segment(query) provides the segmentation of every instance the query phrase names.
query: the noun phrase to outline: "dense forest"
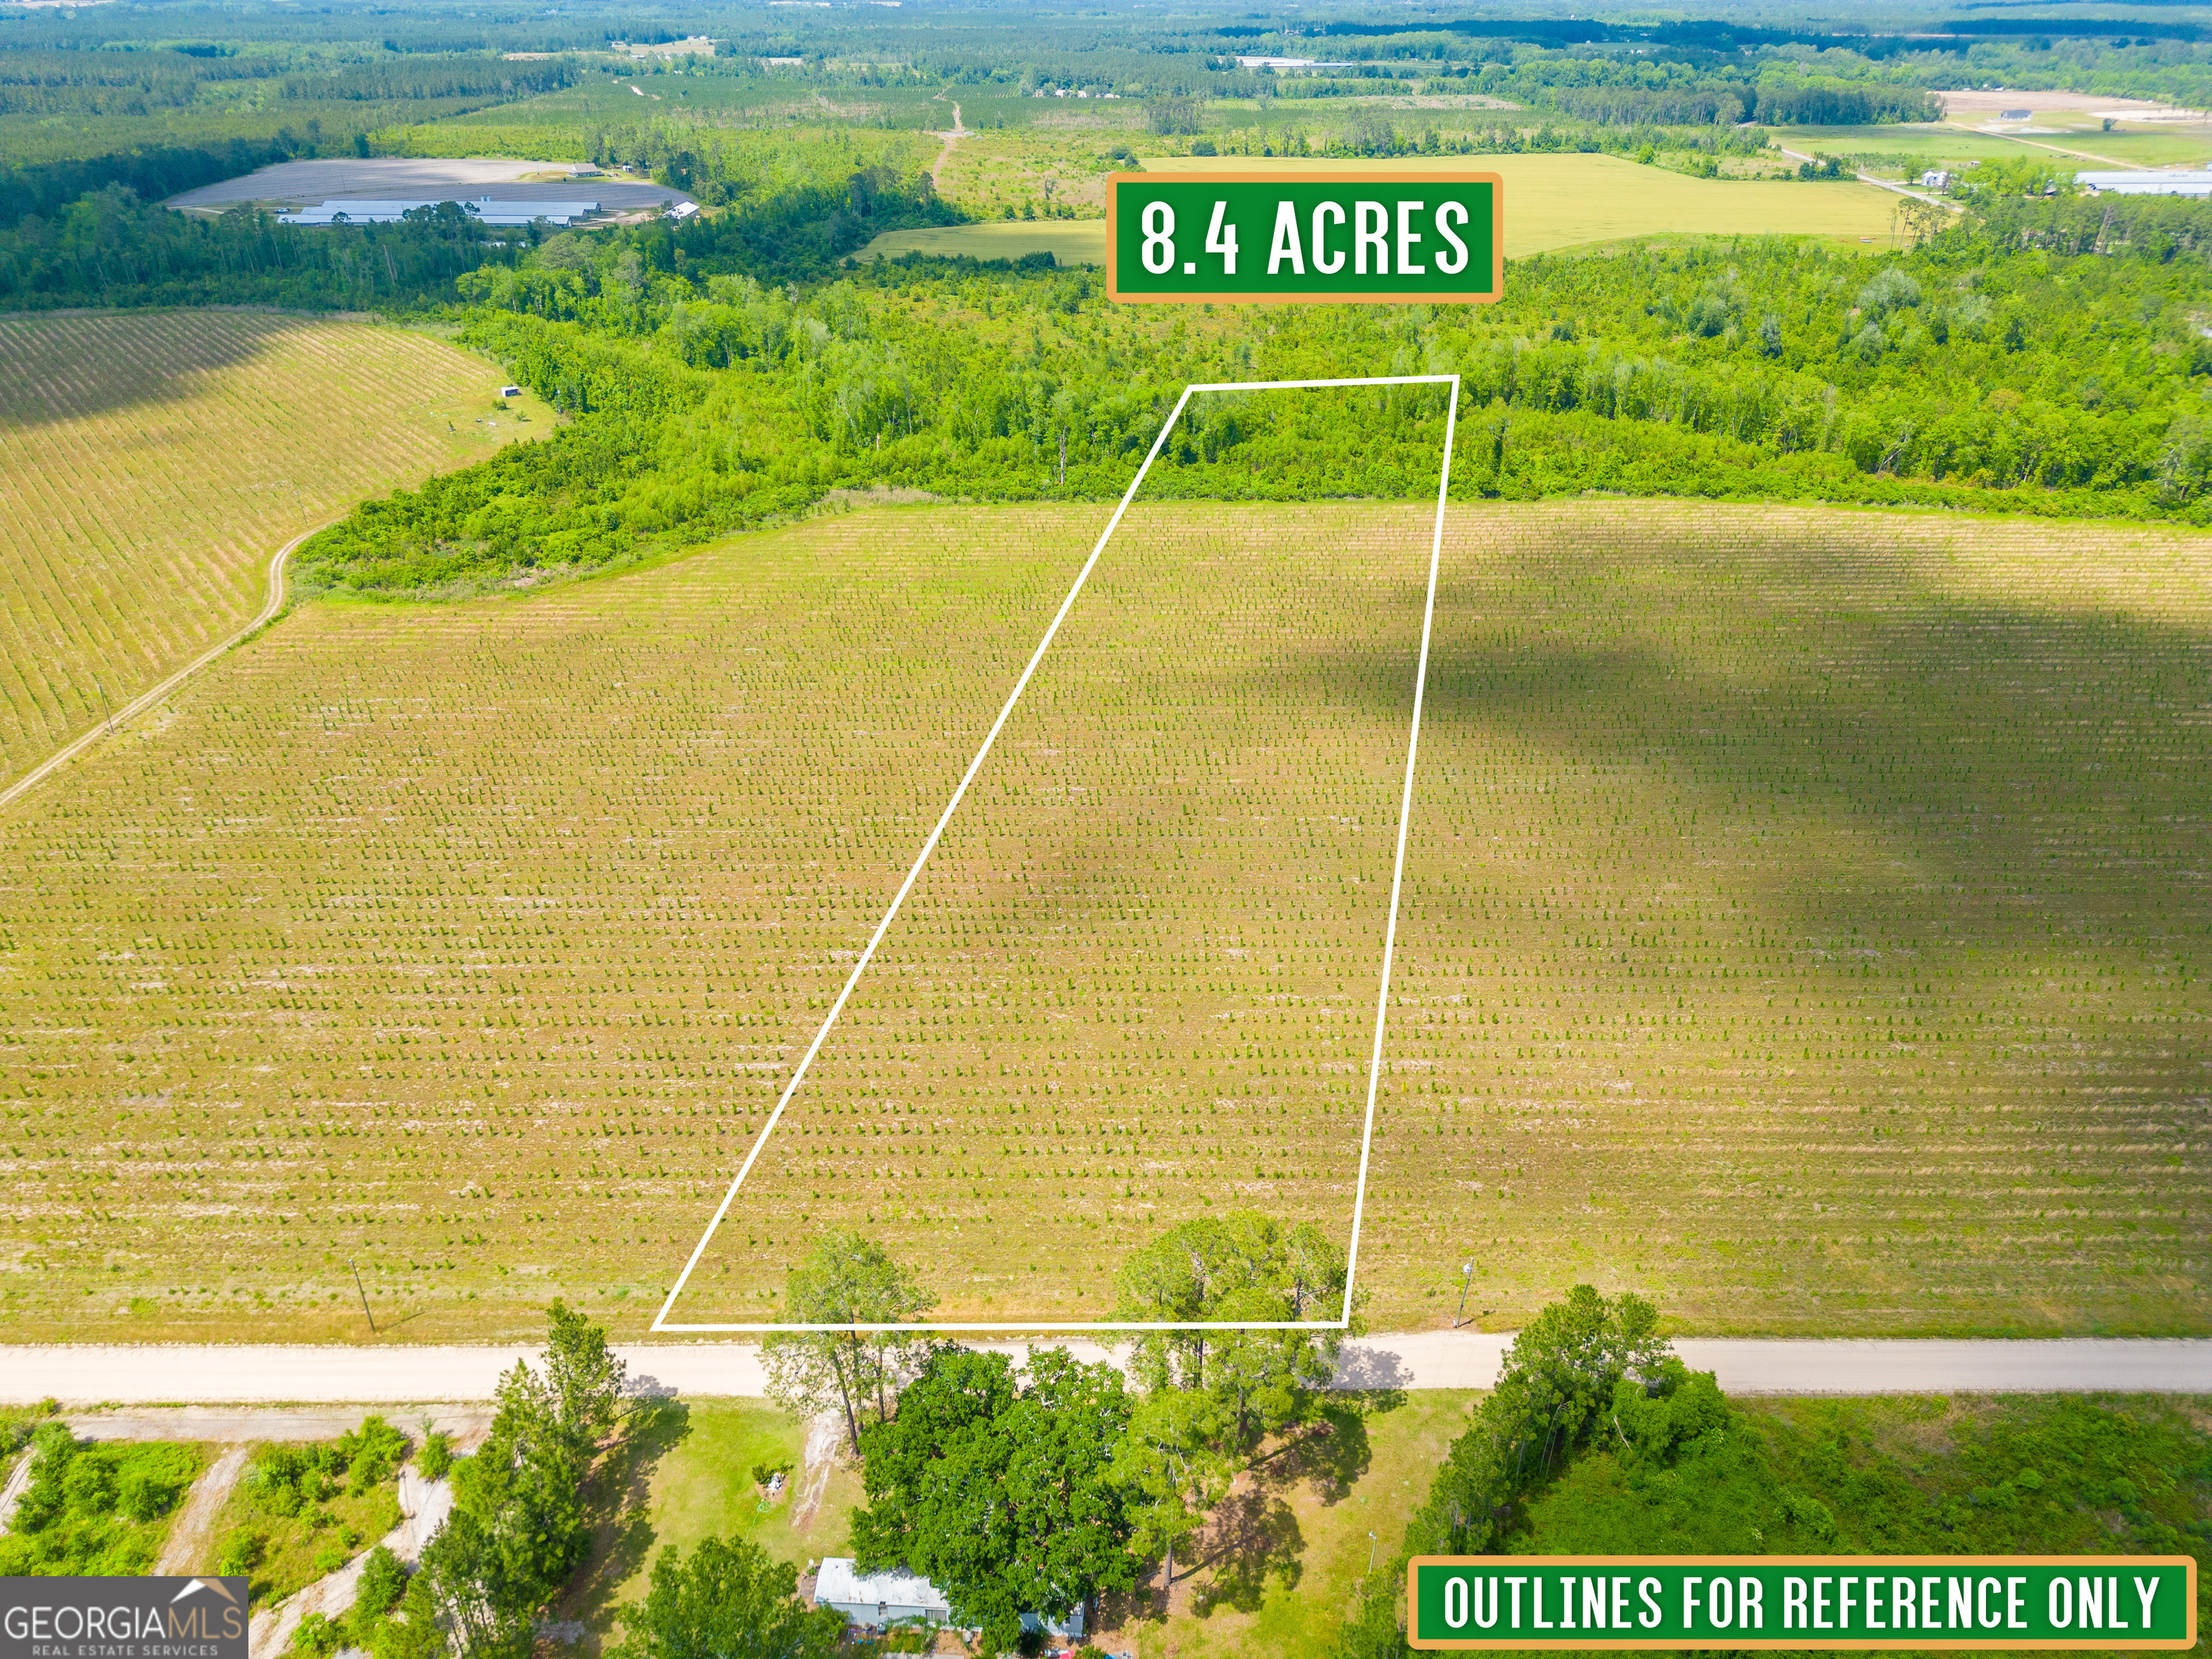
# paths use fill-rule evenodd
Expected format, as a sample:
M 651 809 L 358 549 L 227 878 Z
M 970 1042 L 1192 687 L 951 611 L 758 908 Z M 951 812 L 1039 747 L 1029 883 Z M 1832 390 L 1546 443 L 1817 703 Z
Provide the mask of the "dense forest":
M 460 278 L 467 335 L 571 416 L 554 438 L 365 508 L 306 550 L 307 580 L 373 593 L 466 584 L 525 566 L 586 568 L 763 522 L 836 488 L 894 487 L 984 500 L 1115 495 L 1187 381 L 1421 372 L 1463 375 L 1454 495 L 1521 499 L 1580 490 L 1938 505 L 2057 514 L 2212 518 L 2211 343 L 2202 335 L 2212 217 L 2191 203 L 2006 198 L 1930 232 L 1910 251 L 1868 255 L 1795 239 L 1747 237 L 1516 261 L 1499 306 L 1160 313 L 1110 305 L 1092 273 L 910 258 L 858 266 L 800 284 L 738 216 L 592 236 L 565 234 Z M 1212 398 L 1194 407 L 1148 489 L 1243 497 L 1415 496 L 1433 487 L 1442 405 L 1425 393 Z

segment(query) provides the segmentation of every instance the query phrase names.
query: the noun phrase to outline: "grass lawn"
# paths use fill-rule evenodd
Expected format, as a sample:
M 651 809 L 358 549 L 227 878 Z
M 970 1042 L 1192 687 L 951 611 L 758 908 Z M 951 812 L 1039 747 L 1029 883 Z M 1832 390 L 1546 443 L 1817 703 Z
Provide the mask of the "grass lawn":
M 1528 1504 L 1527 1528 L 1509 1540 L 1510 1554 L 1774 1553 L 1794 1536 L 1801 1547 L 1833 1553 L 2208 1553 L 2212 1528 L 2212 1401 L 2161 1396 L 1736 1398 L 1738 1455 L 1656 1474 L 1625 1472 L 1602 1437 Z M 1200 1561 L 1177 1582 L 1171 1613 L 1162 1620 L 1157 1589 L 1110 1607 L 1102 1644 L 1151 1659 L 1322 1659 L 1370 1559 L 1389 1564 L 1446 1452 L 1480 1395 L 1422 1393 L 1401 1397 L 1361 1419 L 1347 1413 L 1334 1437 L 1282 1457 L 1255 1480 L 1247 1476 L 1214 1516 Z M 1805 1500 L 1809 1532 L 1785 1518 Z M 2212 1615 L 2212 1588 L 2200 1584 L 2201 1613 Z
M 1472 1392 L 1439 1390 L 1380 1396 L 1367 1410 L 1344 1407 L 1331 1416 L 1331 1432 L 1280 1454 L 1261 1470 L 1240 1477 L 1234 1492 L 1214 1513 L 1194 1563 L 1181 1564 L 1167 1617 L 1162 1618 L 1156 1571 L 1150 1586 L 1107 1605 L 1100 1642 L 1110 1650 L 1133 1650 L 1143 1659 L 1322 1659 L 1328 1653 L 1372 1555 L 1381 1570 L 1399 1546 L 1411 1513 L 1425 1498 L 1439 1462 L 1480 1396 Z
M 1036 252 L 1051 252 L 1060 265 L 1103 264 L 1107 258 L 1106 223 L 1103 219 L 995 222 L 891 232 L 876 237 L 857 257 L 861 258 L 896 258 L 909 252 L 948 258 L 964 256 L 983 260 L 1017 259 Z
M 836 1465 L 812 1514 L 801 1524 L 794 1514 L 800 1498 L 804 1426 L 774 1406 L 750 1401 L 703 1400 L 647 1407 L 626 1445 L 603 1474 L 593 1554 L 559 1612 L 586 1627 L 580 1650 L 590 1653 L 619 1633 L 618 1613 L 645 1595 L 653 1559 L 668 1547 L 690 1550 L 707 1536 L 745 1536 L 804 1571 L 816 1561 L 845 1550 L 850 1509 L 862 1499 L 858 1472 L 847 1462 Z M 762 1463 L 784 1465 L 787 1485 L 772 1501 L 757 1483 L 751 1470 Z

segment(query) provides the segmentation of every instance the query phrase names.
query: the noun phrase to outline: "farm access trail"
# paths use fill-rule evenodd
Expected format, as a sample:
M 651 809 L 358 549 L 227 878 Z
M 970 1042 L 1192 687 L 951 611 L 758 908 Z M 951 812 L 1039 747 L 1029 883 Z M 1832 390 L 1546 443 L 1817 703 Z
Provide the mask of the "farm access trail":
M 495 411 L 492 395 L 504 374 L 484 360 L 417 329 L 267 312 L 68 313 L 0 319 L 0 786 L 10 783 L 78 737 L 108 724 L 121 707 L 235 634 L 262 602 L 270 551 L 370 497 L 488 456 L 508 441 L 550 427 L 550 410 L 526 398 L 521 413 Z
M 0 793 L 0 808 L 3 808 L 39 783 L 45 777 L 121 725 L 149 710 L 210 663 L 274 620 L 282 611 L 285 596 L 284 571 L 291 554 L 306 540 L 325 526 L 318 526 L 298 534 L 272 556 L 268 567 L 266 598 L 260 611 L 246 625 L 118 710 L 113 716 L 75 739 Z
M 210 1438 L 219 1414 L 224 1437 L 300 1437 L 295 1412 L 207 1413 L 199 1405 L 273 1400 L 300 1406 L 489 1400 L 501 1373 L 534 1355 L 530 1346 L 65 1346 L 0 1347 L 0 1401 L 63 1401 L 166 1407 L 161 1413 L 121 1412 L 125 1422 L 150 1415 L 149 1431 Z M 2204 1392 L 2212 1376 L 2212 1339 L 1832 1340 L 1680 1339 L 1674 1346 L 1691 1368 L 1715 1371 L 1723 1389 L 1736 1394 L 1863 1395 L 1898 1393 Z M 1481 1389 L 1493 1386 L 1511 1334 L 1434 1330 L 1370 1336 L 1346 1345 L 1335 1386 L 1346 1390 Z M 757 1347 L 745 1343 L 627 1345 L 617 1349 L 641 1390 L 695 1398 L 763 1398 L 766 1386 Z M 1117 1358 L 1103 1345 L 1079 1339 L 1061 1344 L 1090 1363 Z M 1030 1343 L 995 1341 L 965 1345 L 1021 1357 Z M 142 1437 L 100 1429 L 100 1413 L 79 1425 L 99 1437 Z M 311 1413 L 315 1434 L 336 1431 L 328 1412 Z

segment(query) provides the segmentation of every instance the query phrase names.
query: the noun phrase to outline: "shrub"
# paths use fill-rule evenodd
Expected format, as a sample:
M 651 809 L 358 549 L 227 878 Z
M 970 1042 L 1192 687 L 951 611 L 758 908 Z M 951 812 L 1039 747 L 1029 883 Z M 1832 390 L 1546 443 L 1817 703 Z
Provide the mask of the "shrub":
M 392 1476 L 406 1455 L 410 1443 L 405 1435 L 379 1415 L 372 1414 L 356 1430 L 332 1442 L 331 1461 L 342 1462 L 346 1473 L 348 1491 L 357 1496 Z
M 408 1579 L 407 1571 L 388 1547 L 380 1544 L 367 1556 L 359 1583 L 356 1605 L 356 1617 L 372 1619 L 382 1617 L 398 1606 L 405 1591 Z
M 64 1423 L 48 1421 L 34 1430 L 32 1478 L 17 1506 L 9 1535 L 0 1538 L 0 1576 L 52 1575 L 135 1575 L 151 1568 L 156 1540 L 134 1523 L 155 1519 L 173 1507 L 198 1470 L 197 1455 L 188 1447 L 163 1443 L 119 1445 L 78 1443 Z
M 310 1659 L 327 1659 L 345 1644 L 343 1626 L 319 1613 L 311 1612 L 303 1616 L 294 1633 L 289 1652 Z
M 198 1471 L 198 1459 L 188 1449 L 179 1446 L 155 1445 L 134 1447 L 123 1450 L 118 1457 L 116 1506 L 131 1519 L 143 1522 L 155 1521 L 173 1510 L 188 1491 Z
M 233 1531 L 223 1541 L 217 1553 L 216 1565 L 217 1573 L 223 1576 L 247 1576 L 263 1560 L 266 1549 L 266 1540 L 264 1535 L 249 1528 L 241 1528 Z
M 322 1497 L 323 1484 L 314 1454 L 307 1448 L 278 1444 L 265 1444 L 257 1448 L 244 1479 L 256 1508 L 272 1516 L 290 1517 Z
M 431 1431 L 425 1435 L 422 1448 L 416 1460 L 418 1471 L 425 1480 L 434 1480 L 445 1479 L 454 1462 L 450 1436 L 441 1431 Z

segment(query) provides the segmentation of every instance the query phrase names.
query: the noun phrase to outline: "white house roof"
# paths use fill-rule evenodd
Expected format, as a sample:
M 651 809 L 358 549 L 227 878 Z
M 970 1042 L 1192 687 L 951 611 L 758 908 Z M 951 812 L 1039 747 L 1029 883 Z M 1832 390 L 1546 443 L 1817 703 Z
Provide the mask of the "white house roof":
M 827 1558 L 821 1562 L 817 1576 L 815 1599 L 817 1604 L 924 1607 L 950 1619 L 948 1598 L 927 1579 L 904 1571 L 890 1570 L 864 1576 L 857 1572 L 856 1561 L 850 1558 Z

